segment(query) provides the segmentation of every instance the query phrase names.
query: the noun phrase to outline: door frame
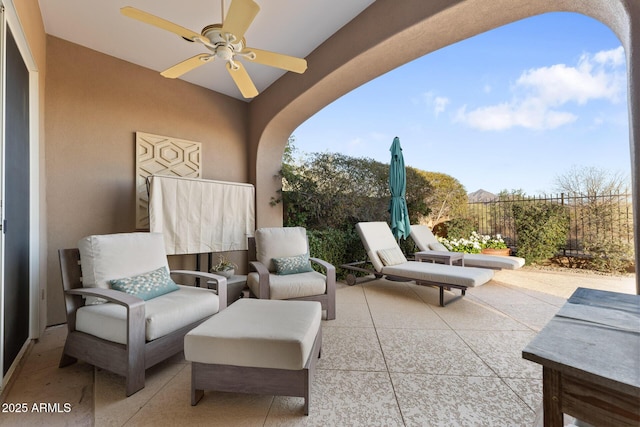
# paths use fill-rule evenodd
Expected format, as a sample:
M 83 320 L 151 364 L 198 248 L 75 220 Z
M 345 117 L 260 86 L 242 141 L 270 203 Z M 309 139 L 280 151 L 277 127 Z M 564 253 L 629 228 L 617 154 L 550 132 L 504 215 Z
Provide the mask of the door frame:
M 10 29 L 29 74 L 29 188 L 29 230 L 29 335 L 20 352 L 2 379 L 0 390 L 4 388 L 32 341 L 40 337 L 46 315 L 40 311 L 46 306 L 45 301 L 46 277 L 42 272 L 46 266 L 42 265 L 41 249 L 40 210 L 41 189 L 40 182 L 40 160 L 41 156 L 40 141 L 40 90 L 38 69 L 19 19 L 13 0 L 0 0 L 0 6 L 3 10 L 0 14 L 0 176 L 0 221 L 5 219 L 4 207 L 2 203 L 5 199 L 4 165 L 5 119 L 5 93 L 6 77 L 5 73 L 6 43 L 6 30 Z M 0 232 L 0 366 L 4 366 L 4 271 L 4 233 Z

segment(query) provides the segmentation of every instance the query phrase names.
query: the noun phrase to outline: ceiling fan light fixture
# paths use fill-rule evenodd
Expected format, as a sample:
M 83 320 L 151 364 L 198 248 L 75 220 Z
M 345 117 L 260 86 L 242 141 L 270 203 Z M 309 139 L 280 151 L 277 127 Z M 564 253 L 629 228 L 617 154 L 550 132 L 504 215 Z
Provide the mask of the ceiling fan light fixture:
M 215 56 L 223 60 L 228 61 L 232 61 L 234 54 L 234 52 L 233 48 L 229 45 L 221 45 L 216 48 L 215 52 Z

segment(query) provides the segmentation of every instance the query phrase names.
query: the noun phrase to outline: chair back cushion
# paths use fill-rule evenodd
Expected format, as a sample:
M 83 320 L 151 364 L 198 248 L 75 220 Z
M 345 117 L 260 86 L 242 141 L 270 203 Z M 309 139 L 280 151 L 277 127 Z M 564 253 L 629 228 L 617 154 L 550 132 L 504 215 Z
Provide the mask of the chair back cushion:
M 255 231 L 256 255 L 257 261 L 265 265 L 270 272 L 276 272 L 276 267 L 273 262 L 273 258 L 283 258 L 297 256 L 309 253 L 306 229 L 302 227 L 274 227 L 272 228 L 261 228 Z
M 414 241 L 417 247 L 422 251 L 430 250 L 448 251 L 444 246 L 439 243 L 437 239 L 429 228 L 425 225 L 411 225 L 411 230 L 410 235 Z
M 110 280 L 119 279 L 153 271 L 161 267 L 169 268 L 165 251 L 163 235 L 159 233 L 127 233 L 104 235 L 94 235 L 83 238 L 78 242 L 83 280 L 83 287 L 97 287 L 106 289 L 110 288 Z M 85 304 L 93 304 L 105 301 L 101 299 L 88 297 Z

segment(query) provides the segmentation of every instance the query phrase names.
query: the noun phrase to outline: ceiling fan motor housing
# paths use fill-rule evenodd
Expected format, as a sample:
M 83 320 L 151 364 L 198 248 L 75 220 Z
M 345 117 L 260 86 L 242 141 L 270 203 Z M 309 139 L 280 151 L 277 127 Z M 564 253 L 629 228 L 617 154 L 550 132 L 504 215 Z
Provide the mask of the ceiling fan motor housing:
M 214 25 L 209 25 L 203 28 L 201 34 L 209 40 L 211 44 L 206 46 L 206 47 L 217 55 L 220 59 L 228 60 L 232 59 L 233 55 L 239 53 L 244 49 L 245 41 L 244 39 L 237 41 L 235 35 L 227 32 L 222 32 L 222 24 L 212 24 Z

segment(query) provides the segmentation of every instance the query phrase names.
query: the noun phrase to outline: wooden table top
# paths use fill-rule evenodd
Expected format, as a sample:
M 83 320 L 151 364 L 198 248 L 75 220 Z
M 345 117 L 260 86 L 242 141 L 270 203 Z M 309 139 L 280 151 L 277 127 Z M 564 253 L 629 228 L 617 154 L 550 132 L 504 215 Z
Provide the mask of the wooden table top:
M 640 396 L 640 296 L 582 288 L 578 288 L 556 315 L 528 345 L 523 351 L 523 358 L 533 361 L 549 368 L 592 380 L 596 379 L 598 383 L 629 394 Z

